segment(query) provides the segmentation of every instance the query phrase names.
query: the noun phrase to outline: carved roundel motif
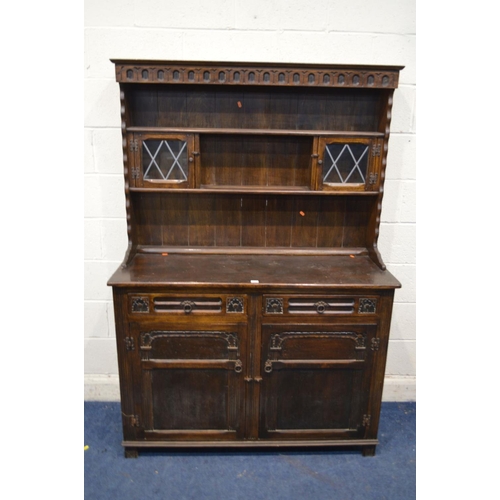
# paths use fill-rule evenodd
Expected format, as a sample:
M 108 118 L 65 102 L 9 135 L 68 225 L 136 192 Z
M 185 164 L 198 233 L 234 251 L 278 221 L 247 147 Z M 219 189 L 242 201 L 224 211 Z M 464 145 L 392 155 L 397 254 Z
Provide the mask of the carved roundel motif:
M 266 313 L 271 314 L 283 314 L 283 299 L 281 298 L 267 298 L 266 301 Z
M 376 306 L 377 302 L 376 299 L 371 299 L 363 298 L 365 299 L 360 299 L 358 312 L 361 313 L 375 313 L 376 311 Z
M 226 312 L 229 313 L 243 313 L 244 311 L 244 303 L 242 298 L 237 297 L 233 297 L 231 298 L 227 298 L 226 305 Z
M 135 297 L 132 302 L 132 304 L 131 308 L 132 312 L 148 313 L 149 311 L 149 298 L 145 297 Z

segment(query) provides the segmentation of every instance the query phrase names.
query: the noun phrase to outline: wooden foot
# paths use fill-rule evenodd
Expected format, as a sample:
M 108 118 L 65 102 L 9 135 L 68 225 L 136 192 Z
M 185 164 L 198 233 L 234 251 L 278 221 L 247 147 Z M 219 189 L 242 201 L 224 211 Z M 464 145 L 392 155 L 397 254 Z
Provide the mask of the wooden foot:
M 125 447 L 124 454 L 126 459 L 127 458 L 138 458 L 138 449 L 133 447 Z
M 377 445 L 368 445 L 362 447 L 362 454 L 364 457 L 371 456 L 375 456 L 376 446 Z

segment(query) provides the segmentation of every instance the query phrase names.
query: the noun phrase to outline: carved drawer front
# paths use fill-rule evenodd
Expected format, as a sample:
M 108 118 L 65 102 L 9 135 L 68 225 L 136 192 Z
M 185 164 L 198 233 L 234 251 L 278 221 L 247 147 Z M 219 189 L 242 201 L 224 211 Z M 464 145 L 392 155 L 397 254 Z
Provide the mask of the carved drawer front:
M 190 315 L 229 315 L 233 317 L 244 314 L 246 314 L 246 296 L 225 294 L 202 296 L 160 294 L 131 294 L 129 297 L 129 313 L 134 316 L 144 314 L 170 314 L 187 316 Z
M 187 314 L 198 313 L 222 313 L 222 299 L 218 298 L 188 298 L 182 297 L 178 298 L 162 297 L 155 297 L 153 300 L 154 312 L 177 313 Z
M 333 315 L 340 315 L 375 314 L 377 311 L 377 297 L 341 296 L 275 296 L 264 296 L 264 315 L 322 315 L 326 316 Z

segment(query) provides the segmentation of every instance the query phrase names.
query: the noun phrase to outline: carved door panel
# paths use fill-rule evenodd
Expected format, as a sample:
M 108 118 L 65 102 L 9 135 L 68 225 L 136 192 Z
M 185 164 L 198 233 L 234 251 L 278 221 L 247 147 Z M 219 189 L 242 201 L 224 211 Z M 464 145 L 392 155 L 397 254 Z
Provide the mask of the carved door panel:
M 263 325 L 260 437 L 270 439 L 322 439 L 363 438 L 370 420 L 368 404 L 374 352 L 377 348 L 376 325 L 341 325 L 337 324 L 295 325 Z
M 234 439 L 243 438 L 244 406 L 244 376 L 247 369 L 244 365 L 246 344 L 246 325 L 218 325 L 207 328 L 186 328 L 181 331 L 178 327 L 163 324 L 146 326 L 138 324 L 133 327 L 134 336 L 137 340 L 141 382 L 142 418 L 145 440 L 192 440 L 197 441 Z

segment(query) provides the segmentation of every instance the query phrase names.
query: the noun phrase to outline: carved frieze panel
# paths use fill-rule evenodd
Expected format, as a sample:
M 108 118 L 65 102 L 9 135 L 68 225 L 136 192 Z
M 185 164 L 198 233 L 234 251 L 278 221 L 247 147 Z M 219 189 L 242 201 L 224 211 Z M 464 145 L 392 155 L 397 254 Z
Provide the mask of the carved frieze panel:
M 209 338 L 209 337 L 222 339 L 226 341 L 228 351 L 238 351 L 238 342 L 237 335 L 234 333 L 217 331 L 152 331 L 150 332 L 145 332 L 140 334 L 140 349 L 144 351 L 152 349 L 152 345 L 155 340 L 166 337 L 171 338 L 175 337 L 180 338 L 191 338 L 196 337 Z
M 124 61 L 120 65 L 117 60 L 116 68 L 116 78 L 118 82 L 183 84 L 196 83 L 224 85 L 303 86 L 362 88 L 397 88 L 399 73 L 398 69 L 385 68 L 349 67 L 326 67 L 322 68 L 298 66 L 283 67 L 279 69 L 268 66 L 245 66 L 236 64 L 230 65 L 223 63 L 201 63 L 146 61 L 142 62 Z
M 292 339 L 307 339 L 311 340 L 340 338 L 352 340 L 354 343 L 354 351 L 364 351 L 366 348 L 366 333 L 362 332 L 349 332 L 342 331 L 338 332 L 285 332 L 273 334 L 270 339 L 268 357 L 264 365 L 264 371 L 270 374 L 273 370 L 273 363 L 277 363 L 282 353 L 283 347 L 286 341 Z

